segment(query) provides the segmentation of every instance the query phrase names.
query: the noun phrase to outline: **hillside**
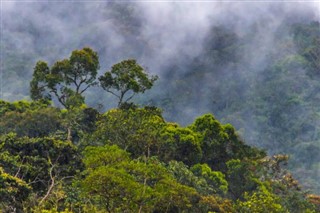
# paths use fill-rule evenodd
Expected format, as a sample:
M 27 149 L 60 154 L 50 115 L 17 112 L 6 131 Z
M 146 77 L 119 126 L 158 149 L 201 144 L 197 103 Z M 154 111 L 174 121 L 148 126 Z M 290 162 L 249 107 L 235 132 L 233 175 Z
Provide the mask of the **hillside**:
M 320 207 L 317 203 L 318 196 L 305 194 L 299 183 L 284 167 L 288 159 L 286 155 L 267 156 L 264 151 L 247 145 L 238 137 L 233 126 L 229 124 L 223 125 L 210 114 L 202 115 L 185 128 L 175 123 L 165 122 L 160 109 L 153 107 L 138 108 L 133 105 L 124 104 L 121 108 L 109 110 L 102 115 L 95 110 L 84 105 L 63 110 L 50 106 L 49 102 L 43 100 L 31 102 L 21 101 L 12 103 L 1 101 L 0 144 L 0 176 L 1 196 L 0 207 L 3 212 L 211 212 L 318 212 Z
M 241 205 L 248 205 L 242 198 L 247 190 L 247 201 L 271 192 L 270 199 L 285 209 L 295 209 L 285 204 L 289 192 L 286 188 L 283 195 L 272 186 L 266 186 L 280 175 L 271 173 L 266 180 L 260 173 L 271 171 L 263 168 L 248 178 L 250 187 L 234 193 L 231 185 L 241 185 L 232 181 L 226 165 L 231 160 L 250 161 L 247 166 L 265 161 L 270 163 L 285 158 L 287 169 L 299 183 L 302 191 L 306 190 L 310 193 L 320 194 L 320 151 L 319 112 L 320 45 L 319 6 L 315 3 L 269 2 L 249 3 L 223 2 L 219 3 L 164 3 L 64 2 L 60 4 L 45 2 L 10 2 L 1 3 L 1 55 L 0 108 L 2 141 L 20 141 L 26 136 L 31 143 L 51 144 L 58 140 L 79 158 L 87 157 L 85 147 L 109 145 L 103 149 L 120 152 L 124 160 L 120 167 L 116 161 L 110 169 L 121 168 L 127 178 L 133 178 L 137 187 L 146 184 L 131 173 L 140 172 L 130 170 L 125 164 L 145 163 L 144 153 L 139 152 L 143 147 L 123 147 L 123 143 L 137 138 L 126 138 L 127 131 L 120 133 L 122 125 L 108 136 L 96 132 L 98 127 L 103 128 L 103 116 L 115 116 L 115 120 L 138 114 L 134 119 L 138 119 L 146 110 L 153 115 L 153 111 L 142 106 L 148 106 L 157 111 L 161 128 L 155 137 L 159 142 L 159 149 L 169 142 L 173 144 L 167 156 L 156 155 L 157 168 L 171 174 L 170 181 L 178 181 L 181 187 L 191 187 L 196 198 L 180 198 L 185 201 L 171 210 L 186 205 L 199 206 L 204 195 L 214 194 L 219 197 L 207 197 L 205 202 L 216 202 L 239 210 Z M 55 97 L 49 102 L 31 102 L 30 83 L 34 77 L 34 69 L 38 61 L 45 61 L 50 68 L 55 62 L 69 57 L 71 52 L 88 46 L 96 51 L 100 62 L 96 75 L 100 76 L 120 61 L 133 58 L 146 70 L 159 77 L 150 89 L 136 95 L 130 100 L 139 106 L 125 116 L 126 109 L 113 111 L 118 102 L 117 97 L 107 92 L 100 86 L 93 84 L 82 94 L 66 105 L 70 106 L 78 101 L 76 114 L 70 113 Z M 233 142 L 242 144 L 239 150 L 229 156 L 229 148 L 214 144 L 217 150 L 226 149 L 221 155 L 213 150 L 202 147 L 204 138 L 192 127 L 202 116 L 219 123 L 221 130 L 232 125 Z M 29 189 L 27 174 L 17 175 L 23 159 L 8 159 L 18 170 L 10 170 L 6 152 L 4 150 L 1 175 L 5 175 L 25 192 L 19 205 L 34 196 L 34 209 L 50 183 L 50 173 L 45 174 L 47 183 Z M 190 182 L 181 182 L 169 167 L 179 165 L 186 175 L 200 175 L 192 167 L 199 164 L 208 166 L 212 172 L 219 172 L 219 180 L 224 178 L 226 182 L 212 183 L 210 192 L 204 192 Z M 183 143 L 176 134 L 201 145 L 184 148 L 174 144 Z M 77 158 L 77 172 L 91 170 L 90 165 Z M 242 148 L 262 154 L 253 158 L 240 153 Z M 68 197 L 66 188 L 56 185 L 57 196 Z M 71 124 L 76 126 L 72 138 L 73 146 L 69 147 Z M 299 198 L 306 202 L 304 194 L 293 190 Z M 136 198 L 132 198 L 133 209 L 140 205 Z M 159 193 L 153 184 L 150 193 Z M 60 208 L 65 208 L 69 201 L 63 201 Z M 48 161 L 48 157 L 41 156 L 40 162 Z M 150 202 L 151 208 L 156 209 L 158 204 Z M 17 150 L 13 149 L 12 156 L 18 156 Z M 213 138 L 224 144 L 226 139 L 219 139 Z M 50 163 L 46 162 L 46 170 L 50 170 Z M 132 127 L 135 131 L 150 132 Z M 202 159 L 212 155 L 214 159 Z M 70 176 L 74 176 L 76 171 L 71 171 Z M 113 201 L 117 207 L 120 201 Z M 224 192 L 218 192 L 222 186 Z M 195 152 L 191 157 L 188 152 Z M 65 91 L 61 93 L 72 95 Z M 136 137 L 142 137 L 139 132 Z

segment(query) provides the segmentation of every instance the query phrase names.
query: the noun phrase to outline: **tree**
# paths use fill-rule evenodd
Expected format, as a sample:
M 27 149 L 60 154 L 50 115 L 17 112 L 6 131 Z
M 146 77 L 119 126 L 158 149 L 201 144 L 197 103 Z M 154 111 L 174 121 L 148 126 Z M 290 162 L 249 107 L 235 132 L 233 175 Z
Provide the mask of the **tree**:
M 99 77 L 100 84 L 103 89 L 117 97 L 119 99 L 118 106 L 119 107 L 124 103 L 126 103 L 133 98 L 134 95 L 138 93 L 143 93 L 147 90 L 151 88 L 158 77 L 154 76 L 149 77 L 147 73 L 144 68 L 139 65 L 134 59 L 129 59 L 113 65 L 111 71 L 107 71 L 104 75 Z
M 233 200 L 242 199 L 244 195 L 245 192 L 250 192 L 256 190 L 260 182 L 257 172 L 258 173 L 260 169 L 260 166 L 257 161 L 247 160 L 232 159 L 227 162 L 228 172 L 227 171 L 228 191 L 230 195 L 230 196 Z
M 92 135 L 89 141 L 93 141 L 99 145 L 109 143 L 116 144 L 121 148 L 131 153 L 133 157 L 144 155 L 148 157 L 158 155 L 162 142 L 160 135 L 160 133 L 165 123 L 162 117 L 159 109 L 148 107 L 143 108 L 131 109 L 126 110 L 120 109 L 114 109 L 109 111 L 102 116 L 99 122 L 97 122 L 97 130 Z
M 243 201 L 238 200 L 236 207 L 238 213 L 239 212 L 251 212 L 264 213 L 275 212 L 279 213 L 284 212 L 282 213 L 289 212 L 280 204 L 280 200 L 279 197 L 268 191 L 266 187 L 262 186 L 250 196 L 248 193 L 245 193 L 245 197 L 244 195 L 245 200 Z
M 129 153 L 114 145 L 112 146 L 106 145 L 102 147 L 87 147 L 84 152 L 84 163 L 86 166 L 85 177 L 81 182 L 84 197 L 91 199 L 91 203 L 95 203 L 98 208 L 111 212 L 182 212 L 182 210 L 191 209 L 193 202 L 197 200 L 197 192 L 192 188 L 178 183 L 160 162 L 156 158 L 152 157 L 147 160 L 139 158 L 134 160 L 130 159 Z
M 161 137 L 164 142 L 163 146 L 161 148 L 160 156 L 163 161 L 168 161 L 172 160 L 181 161 L 185 164 L 189 166 L 199 163 L 202 157 L 202 153 L 201 146 L 199 138 L 200 135 L 188 128 L 179 127 L 176 123 L 168 123 L 163 129 L 162 134 L 161 132 Z
M 247 145 L 236 135 L 235 130 L 232 125 L 228 124 L 223 125 L 211 114 L 206 114 L 199 117 L 194 121 L 194 123 L 188 127 L 195 132 L 200 134 L 201 140 L 200 140 L 202 152 L 202 162 L 208 164 L 212 169 L 224 172 L 226 171 L 226 161 L 233 159 L 242 159 L 246 158 L 253 159 L 257 159 L 265 156 L 266 155 L 263 151 Z
M 206 164 L 197 164 L 192 167 L 191 166 L 191 171 L 196 175 L 205 179 L 209 185 L 213 187 L 216 193 L 222 194 L 226 194 L 226 193 L 228 189 L 228 183 L 225 179 L 225 175 L 222 173 L 218 171 L 212 171 L 210 167 Z
M 168 163 L 167 168 L 167 169 L 180 184 L 186 185 L 195 189 L 202 195 L 207 195 L 215 193 L 215 189 L 207 183 L 207 181 L 201 176 L 196 175 L 190 170 L 188 166 L 183 163 L 184 162 L 178 161 L 173 160 Z
M 52 99 L 53 94 L 63 106 L 68 109 L 74 106 L 79 106 L 84 102 L 84 98 L 82 95 L 88 88 L 96 84 L 96 79 L 97 71 L 99 68 L 99 61 L 97 53 L 87 47 L 86 47 L 81 50 L 74 50 L 69 59 L 58 61 L 50 68 L 45 61 L 38 61 L 34 69 L 33 78 L 30 84 L 31 97 L 33 100 L 44 99 Z

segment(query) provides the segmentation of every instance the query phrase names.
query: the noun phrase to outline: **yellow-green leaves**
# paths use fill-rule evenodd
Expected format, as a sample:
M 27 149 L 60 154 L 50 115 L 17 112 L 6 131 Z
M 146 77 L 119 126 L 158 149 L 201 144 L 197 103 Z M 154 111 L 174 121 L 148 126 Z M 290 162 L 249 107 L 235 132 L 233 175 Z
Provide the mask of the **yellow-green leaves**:
M 290 213 L 281 205 L 279 197 L 269 191 L 263 186 L 261 186 L 258 190 L 250 195 L 249 193 L 245 193 L 245 197 L 244 195 L 245 200 L 243 201 L 238 200 L 236 207 L 237 211 L 240 213 L 254 212 L 257 213 Z
M 116 146 L 106 145 L 102 147 L 88 147 L 84 153 L 85 157 L 84 161 L 87 168 L 85 171 L 86 176 L 82 182 L 84 192 L 83 196 L 89 197 L 90 201 L 98 205 L 101 210 L 105 210 L 109 212 L 119 212 L 128 211 L 135 212 L 139 211 L 146 212 L 152 212 L 157 210 L 174 209 L 191 209 L 193 201 L 196 200 L 197 194 L 196 190 L 190 187 L 181 184 L 177 182 L 160 162 L 155 158 L 141 158 L 133 160 L 129 158 L 129 154 Z
M 5 172 L 1 166 L 0 169 L 0 209 L 5 211 L 6 212 L 11 212 L 15 209 L 21 210 L 22 208 L 22 201 L 27 200 L 28 196 L 29 195 L 31 191 L 31 187 L 24 181 Z

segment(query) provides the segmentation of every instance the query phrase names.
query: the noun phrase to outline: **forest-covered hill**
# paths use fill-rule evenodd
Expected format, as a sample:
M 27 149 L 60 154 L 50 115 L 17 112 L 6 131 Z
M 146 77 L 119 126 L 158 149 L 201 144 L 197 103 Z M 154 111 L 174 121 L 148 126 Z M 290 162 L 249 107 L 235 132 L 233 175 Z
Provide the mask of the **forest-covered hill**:
M 135 96 L 133 101 L 141 105 L 150 105 L 159 107 L 164 111 L 160 117 L 170 122 L 176 122 L 180 124 L 179 134 L 194 135 L 189 126 L 197 117 L 210 112 L 222 123 L 231 123 L 237 130 L 237 139 L 255 147 L 263 148 L 269 155 L 282 154 L 289 156 L 288 168 L 304 187 L 316 193 L 320 192 L 319 180 L 320 176 L 319 94 L 320 50 L 319 39 L 320 35 L 319 18 L 317 5 L 312 3 L 212 3 L 208 4 L 178 3 L 149 3 L 105 3 L 65 2 L 60 4 L 36 2 L 3 2 L 1 6 L 2 19 L 1 42 L 1 99 L 9 102 L 1 102 L 1 133 L 7 138 L 6 134 L 12 131 L 18 134 L 11 139 L 19 141 L 23 135 L 31 138 L 60 137 L 62 141 L 66 139 L 66 117 L 73 116 L 59 109 L 40 104 L 24 103 L 12 103 L 12 101 L 25 99 L 30 100 L 29 88 L 36 62 L 40 60 L 47 61 L 51 67 L 55 61 L 69 57 L 71 51 L 89 46 L 99 53 L 100 65 L 98 76 L 110 69 L 111 65 L 128 58 L 134 58 L 150 72 L 159 76 L 152 89 L 144 94 Z M 100 115 L 117 105 L 117 100 L 99 87 L 91 87 L 86 91 L 85 98 L 87 105 L 98 110 Z M 76 120 L 77 128 L 94 129 L 97 124 L 95 120 L 89 125 Z M 222 171 L 227 179 L 227 172 L 213 166 L 206 160 L 197 163 L 206 163 L 214 171 Z M 182 161 L 191 169 L 193 165 L 169 155 L 170 160 Z M 125 163 L 133 162 L 139 154 L 126 158 Z M 8 172 L 3 165 L 3 174 L 9 174 L 13 177 L 17 174 Z M 40 139 L 30 139 L 31 143 L 45 143 Z M 43 197 L 44 189 L 40 189 L 37 199 Z M 132 152 L 120 146 L 124 155 Z M 235 202 L 235 198 L 228 192 L 227 198 Z M 80 136 L 75 136 L 73 140 L 86 140 Z M 93 143 L 96 139 L 88 139 L 88 144 Z M 59 102 L 55 100 L 53 105 L 60 106 Z M 53 139 L 48 139 L 47 143 L 54 143 Z M 227 163 L 229 157 L 219 163 Z M 167 168 L 169 164 L 167 160 L 163 166 Z M 83 172 L 90 167 L 81 167 Z M 80 152 L 85 156 L 83 146 Z M 88 114 L 98 112 L 88 110 Z M 179 128 L 175 124 L 171 128 Z M 22 179 L 27 183 L 31 180 Z
M 138 108 L 132 104 L 123 103 L 120 108 L 110 110 L 102 114 L 95 110 L 84 105 L 63 110 L 50 106 L 50 102 L 43 100 L 30 102 L 22 101 L 12 103 L 1 101 L 0 144 L 0 212 L 157 212 L 307 212 L 318 212 L 320 208 L 320 196 L 306 193 L 298 182 L 285 168 L 288 159 L 286 155 L 267 156 L 264 151 L 247 145 L 238 137 L 233 126 L 229 124 L 223 125 L 210 114 L 202 115 L 185 128 L 164 120 L 160 109 L 153 107 Z
M 320 40 L 320 27 L 319 22 L 309 22 L 311 23 L 283 25 L 276 34 L 276 42 L 271 53 L 265 59 L 266 66 L 250 66 L 251 61 L 247 61 L 246 57 L 252 58 L 254 53 L 242 52 L 249 48 L 247 41 L 253 38 L 238 37 L 234 32 L 224 28 L 216 27 L 212 29 L 213 35 L 204 45 L 207 49 L 198 57 L 186 64 L 186 68 L 171 67 L 173 73 L 182 69 L 187 73 L 181 76 L 171 76 L 172 81 L 163 84 L 162 91 L 171 91 L 167 93 L 161 93 L 151 98 L 154 104 L 170 110 L 166 111 L 165 116 L 173 120 L 178 120 L 184 123 L 190 122 L 189 112 L 180 109 L 189 109 L 191 114 L 195 108 L 200 112 L 212 112 L 223 122 L 229 122 L 236 126 L 242 138 L 251 145 L 255 145 L 265 149 L 271 154 L 280 153 L 290 154 L 290 167 L 300 180 L 306 181 L 308 187 L 319 191 L 320 160 L 319 121 L 319 108 Z

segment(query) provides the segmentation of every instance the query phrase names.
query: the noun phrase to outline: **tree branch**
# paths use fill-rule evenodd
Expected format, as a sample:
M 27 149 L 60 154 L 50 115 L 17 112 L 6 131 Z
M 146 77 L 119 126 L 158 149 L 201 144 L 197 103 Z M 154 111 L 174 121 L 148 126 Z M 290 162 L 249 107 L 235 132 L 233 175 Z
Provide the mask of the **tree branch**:
M 60 97 L 57 91 L 55 90 L 57 89 L 52 89 L 51 92 L 53 92 L 57 98 L 60 103 L 66 108 L 67 108 L 67 107 L 63 99 L 62 98 L 64 97 Z
M 106 91 L 112 94 L 120 99 L 120 96 L 108 89 Z
M 79 94 L 81 94 L 87 90 L 91 85 L 88 85 L 82 90 L 81 91 Z M 77 90 L 77 92 L 78 92 L 78 91 Z
M 132 99 L 135 95 L 137 93 L 133 93 L 130 97 L 125 100 L 125 102 L 127 102 Z
M 49 173 L 51 181 L 51 183 L 48 189 L 46 194 L 41 200 L 39 203 L 40 206 L 46 199 L 47 199 L 50 194 L 52 190 L 55 185 L 55 177 L 53 175 L 53 170 L 55 166 L 56 165 L 52 165 L 50 169 L 49 168 Z
M 21 169 L 22 164 L 25 158 L 25 156 L 24 156 L 21 161 L 21 165 L 20 163 L 18 170 L 15 175 L 14 177 L 18 177 L 19 174 Z

